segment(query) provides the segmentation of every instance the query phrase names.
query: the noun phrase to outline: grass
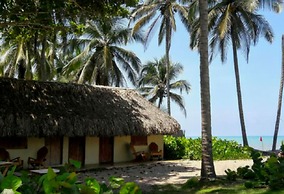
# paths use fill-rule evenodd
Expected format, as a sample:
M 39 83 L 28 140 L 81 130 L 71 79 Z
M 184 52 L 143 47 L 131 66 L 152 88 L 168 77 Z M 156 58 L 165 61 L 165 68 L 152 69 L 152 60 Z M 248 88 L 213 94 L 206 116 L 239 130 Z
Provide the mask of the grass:
M 281 190 L 273 191 L 268 188 L 258 188 L 248 189 L 244 186 L 244 182 L 243 180 L 239 180 L 232 182 L 227 180 L 223 178 L 218 178 L 217 180 L 209 182 L 204 183 L 200 183 L 197 178 L 193 178 L 183 185 L 158 185 L 154 186 L 152 191 L 151 191 L 147 193 L 156 194 L 181 194 L 185 193 L 196 194 L 248 194 L 284 194 L 284 190 Z

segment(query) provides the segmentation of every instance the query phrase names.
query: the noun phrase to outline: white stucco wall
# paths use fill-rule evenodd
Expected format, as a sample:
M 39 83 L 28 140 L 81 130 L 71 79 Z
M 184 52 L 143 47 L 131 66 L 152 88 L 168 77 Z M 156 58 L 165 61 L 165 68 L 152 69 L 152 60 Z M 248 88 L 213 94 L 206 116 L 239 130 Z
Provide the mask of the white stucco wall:
M 85 164 L 98 164 L 99 162 L 99 138 L 97 137 L 86 137 L 86 141 L 85 158 Z
M 28 168 L 27 163 L 28 157 L 36 157 L 37 152 L 41 147 L 45 145 L 45 138 L 28 138 L 28 145 L 27 149 L 8 149 L 11 158 L 20 157 L 24 162 L 24 168 Z M 120 136 L 114 138 L 114 142 L 113 159 L 114 163 L 121 162 L 125 162 L 133 160 L 134 158 L 130 150 L 129 145 L 131 141 L 131 136 Z M 99 137 L 86 137 L 85 161 L 85 164 L 99 164 Z M 155 142 L 158 146 L 159 150 L 163 149 L 163 135 L 152 135 L 148 136 L 147 143 L 148 145 L 139 146 L 135 146 L 136 151 L 141 151 L 148 152 L 148 146 L 151 142 Z M 62 164 L 68 163 L 69 139 L 64 136 L 63 141 Z
M 122 136 L 118 137 L 115 137 L 114 140 L 114 154 L 113 158 L 114 162 L 124 162 L 132 160 L 132 155 L 129 148 L 130 140 L 130 136 Z
M 69 139 L 68 137 L 64 137 L 63 139 L 63 143 L 62 147 L 63 145 L 62 158 L 62 164 L 65 164 L 69 162 L 68 159 L 69 145 Z
M 9 152 L 11 160 L 12 159 L 18 157 L 20 157 L 21 160 L 23 160 L 24 169 L 28 167 L 27 160 L 28 162 L 28 157 L 31 157 L 36 158 L 37 151 L 43 146 L 45 145 L 45 139 L 43 138 L 28 138 L 27 141 L 27 149 L 7 149 L 8 153 Z

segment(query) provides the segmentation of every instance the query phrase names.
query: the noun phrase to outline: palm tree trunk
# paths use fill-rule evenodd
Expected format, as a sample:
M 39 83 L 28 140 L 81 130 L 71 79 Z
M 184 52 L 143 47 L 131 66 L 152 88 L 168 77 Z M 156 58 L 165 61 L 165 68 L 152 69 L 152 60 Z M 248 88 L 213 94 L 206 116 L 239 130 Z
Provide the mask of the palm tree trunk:
M 33 79 L 33 75 L 32 70 L 31 59 L 30 61 L 32 51 L 31 42 L 29 41 L 25 44 L 27 44 L 26 52 L 25 56 L 26 54 L 26 68 L 25 79 L 27 80 L 31 80 Z
M 238 101 L 239 113 L 241 128 L 242 135 L 243 141 L 243 146 L 249 146 L 247 138 L 245 125 L 243 109 L 242 100 L 241 89 L 240 78 L 238 65 L 238 61 L 237 50 L 235 41 L 232 40 L 233 53 L 234 63 L 235 76 L 236 82 L 237 93 Z M 230 37 L 234 37 L 234 26 L 232 26 L 232 36 Z
M 209 67 L 208 58 L 208 4 L 207 0 L 199 0 L 200 24 L 201 29 L 200 46 L 200 73 L 201 95 L 201 106 L 202 128 L 202 155 L 201 176 L 201 180 L 215 179 L 216 175 L 213 161 L 212 146 L 211 118 L 210 91 Z
M 167 100 L 167 104 L 168 114 L 171 115 L 170 100 L 170 83 L 169 85 L 170 79 L 169 75 L 170 73 L 170 64 L 169 55 L 171 43 L 171 36 L 170 38 L 171 34 L 171 28 L 169 22 L 170 24 L 169 18 L 166 18 L 166 68 L 167 66 L 166 71 L 167 71 L 166 82 Z
M 283 91 L 284 79 L 284 35 L 282 35 L 282 61 L 281 76 L 280 87 L 279 91 L 278 104 L 277 115 L 276 119 L 274 135 L 273 140 L 272 151 L 274 151 L 276 150 L 277 140 L 279 128 L 281 114 L 282 102 Z
M 47 72 L 45 60 L 46 58 L 45 59 L 46 42 L 46 38 L 44 34 L 42 41 L 42 47 L 40 59 L 40 74 L 41 76 L 39 77 L 40 81 L 47 81 Z

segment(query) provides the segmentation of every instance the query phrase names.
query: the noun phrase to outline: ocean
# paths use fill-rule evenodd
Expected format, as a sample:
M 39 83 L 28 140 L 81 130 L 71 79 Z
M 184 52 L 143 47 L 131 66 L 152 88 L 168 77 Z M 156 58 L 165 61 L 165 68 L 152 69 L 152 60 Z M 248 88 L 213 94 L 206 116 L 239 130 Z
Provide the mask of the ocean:
M 272 149 L 273 137 L 274 136 L 247 136 L 248 140 L 249 146 L 260 150 L 267 151 Z M 229 140 L 233 140 L 239 143 L 240 144 L 242 144 L 242 136 L 216 136 L 219 138 Z M 276 149 L 279 150 L 282 140 L 284 143 L 284 136 L 278 136 L 277 140 L 277 144 Z M 195 137 L 190 137 L 193 138 L 197 138 Z

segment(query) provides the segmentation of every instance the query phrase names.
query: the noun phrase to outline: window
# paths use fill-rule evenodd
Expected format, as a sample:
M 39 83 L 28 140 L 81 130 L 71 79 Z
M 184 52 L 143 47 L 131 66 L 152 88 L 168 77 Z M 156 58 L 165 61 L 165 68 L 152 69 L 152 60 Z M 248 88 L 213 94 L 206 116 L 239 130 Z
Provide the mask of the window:
M 7 149 L 26 149 L 27 147 L 27 137 L 0 137 L 0 147 L 3 147 Z
M 147 142 L 147 136 L 131 136 L 131 143 L 134 145 L 148 145 Z

